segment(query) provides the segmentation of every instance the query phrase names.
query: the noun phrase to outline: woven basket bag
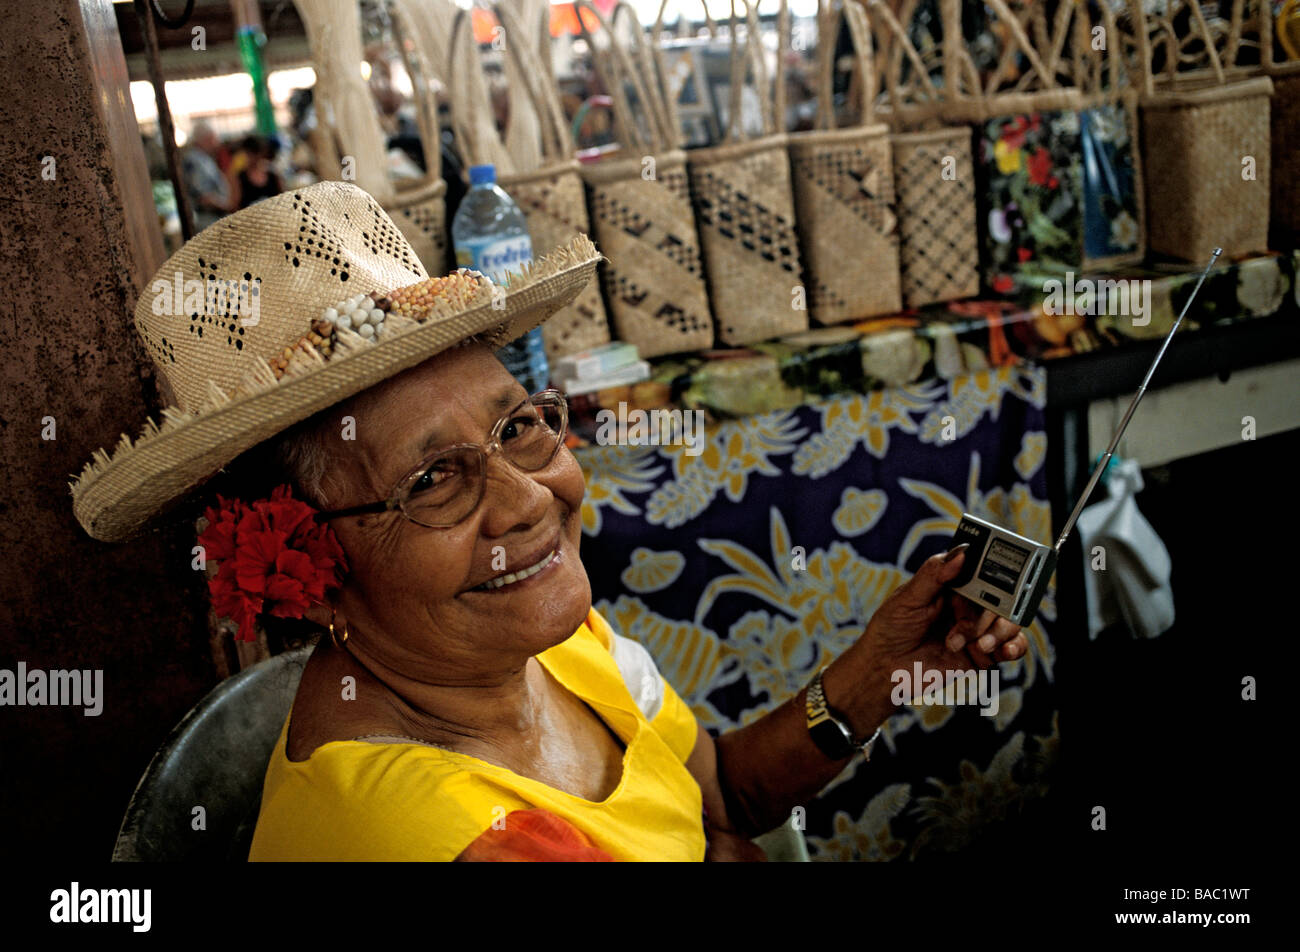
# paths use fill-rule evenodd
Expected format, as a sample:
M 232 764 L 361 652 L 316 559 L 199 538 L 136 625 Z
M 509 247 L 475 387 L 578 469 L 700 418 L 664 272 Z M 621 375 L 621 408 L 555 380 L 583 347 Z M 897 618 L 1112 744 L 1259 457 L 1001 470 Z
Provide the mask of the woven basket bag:
M 819 3 L 816 130 L 788 136 L 793 189 L 810 315 L 821 324 L 831 324 L 899 311 L 902 305 L 899 275 L 899 252 L 891 149 L 886 125 L 871 120 L 874 81 L 871 32 L 863 10 L 851 0 L 842 9 L 852 37 L 863 106 L 857 124 L 834 130 L 832 93 L 835 39 L 838 35 L 838 16 L 828 0 Z M 779 56 L 776 83 L 776 116 L 785 116 L 784 56 Z M 790 32 L 787 3 L 781 2 L 779 33 L 785 45 Z
M 743 56 L 739 54 L 734 21 L 732 31 L 730 105 L 724 144 L 689 151 L 687 164 L 714 317 L 721 342 L 737 346 L 808 330 L 808 317 L 788 151 L 789 137 L 777 131 L 773 103 L 760 50 L 758 17 L 753 7 L 746 5 L 749 28 Z M 750 61 L 762 108 L 764 135 L 745 141 L 739 119 L 746 60 Z M 654 46 L 657 52 L 668 0 L 664 0 L 654 32 Z M 678 129 L 675 96 L 667 97 L 673 129 Z M 713 35 L 715 27 L 705 11 Z
M 477 101 L 460 71 L 480 68 L 471 40 L 471 12 L 461 9 L 453 22 L 447 87 L 458 138 L 470 164 L 493 162 L 498 165 L 497 183 L 510 195 L 526 218 L 534 259 L 568 243 L 574 236 L 592 231 L 572 140 L 551 76 L 515 14 L 503 4 L 494 8 L 506 37 L 505 49 L 514 64 L 524 94 L 511 102 L 512 115 L 527 102 L 535 113 L 540 142 L 535 159 L 531 153 L 511 155 L 495 135 L 488 136 L 482 124 L 471 121 L 488 104 Z M 572 304 L 559 311 L 541 326 L 548 362 L 554 363 L 564 356 L 608 343 L 611 339 L 605 307 L 597 283 L 589 283 Z M 521 167 L 536 161 L 534 168 Z
M 980 278 L 974 166 L 971 154 L 971 132 L 967 126 L 945 124 L 940 117 L 942 101 L 925 64 L 891 8 L 880 0 L 868 0 L 867 9 L 881 53 L 873 64 L 878 77 L 873 88 L 883 88 L 875 115 L 889 125 L 899 238 L 900 287 L 903 305 L 910 308 L 972 296 L 979 292 Z M 909 0 L 900 13 L 910 23 L 917 0 Z
M 667 108 L 652 68 L 647 68 L 649 52 L 638 26 L 629 40 L 620 36 L 606 18 L 583 0 L 579 0 L 580 22 L 593 52 L 593 62 L 613 101 L 613 118 L 620 149 L 616 156 L 582 166 L 581 174 L 588 190 L 589 208 L 596 243 L 607 260 L 600 270 L 616 337 L 636 345 L 642 358 L 705 349 L 714 345 L 714 327 L 687 178 L 686 157 L 667 121 Z M 609 42 L 601 56 L 587 28 L 588 19 L 595 21 Z M 620 2 L 610 13 L 616 24 L 620 15 L 636 22 L 633 8 Z M 640 123 L 625 93 L 631 85 L 641 110 Z
M 981 202 L 996 210 L 1011 197 L 1022 213 L 1031 208 L 1036 221 L 1020 224 L 1009 244 L 996 237 L 992 220 L 982 235 L 982 261 L 988 276 L 1018 267 L 1009 256 L 1019 242 L 1031 253 L 1030 261 L 1054 260 L 1056 267 L 1103 268 L 1140 261 L 1145 255 L 1146 220 L 1136 96 L 1119 67 L 1120 44 L 1112 24 L 1103 29 L 1111 48 L 1102 56 L 1089 51 L 1093 35 L 1086 5 L 1059 4 L 1049 23 L 1044 5 L 1030 0 L 986 0 L 984 5 L 1001 38 L 995 67 L 978 70 L 971 51 L 961 40 L 962 6 L 959 0 L 941 0 L 944 32 L 944 116 L 976 124 L 977 185 Z M 1128 140 L 1115 147 L 1116 160 L 1131 164 L 1131 181 L 1088 172 L 1083 122 L 1101 123 L 1103 111 L 1123 122 Z M 988 152 L 990 129 L 997 123 L 1005 130 L 1013 122 L 1029 121 L 1036 135 L 1035 155 L 1049 154 L 1047 169 L 1036 174 L 1061 178 L 1061 193 L 1055 181 L 1033 183 L 1028 156 L 1016 145 L 1011 169 L 1001 169 Z M 1091 203 L 1107 195 L 1132 205 L 1132 237 L 1116 243 L 1116 249 L 1089 257 L 1089 234 L 1113 222 Z M 1038 113 L 1061 113 L 1039 129 Z M 1003 176 L 1023 174 L 1023 182 L 1009 185 Z M 1073 147 L 1062 157 L 1061 137 Z
M 1239 25 L 1229 32 L 1223 54 L 1196 0 L 1170 0 L 1167 18 L 1147 17 L 1139 0 L 1129 0 L 1129 15 L 1135 24 L 1142 83 L 1141 109 L 1147 189 L 1148 241 L 1151 251 L 1190 261 L 1204 261 L 1217 246 L 1228 256 L 1267 251 L 1270 202 L 1270 101 L 1274 84 L 1268 76 L 1243 76 L 1225 54 L 1240 43 Z M 1178 36 L 1170 26 L 1179 7 L 1190 9 L 1189 27 Z M 1165 66 L 1157 76 L 1154 66 L 1156 51 L 1163 51 Z M 1254 162 L 1254 178 L 1247 176 L 1248 159 Z M 1184 72 L 1181 68 L 1190 62 L 1197 68 Z

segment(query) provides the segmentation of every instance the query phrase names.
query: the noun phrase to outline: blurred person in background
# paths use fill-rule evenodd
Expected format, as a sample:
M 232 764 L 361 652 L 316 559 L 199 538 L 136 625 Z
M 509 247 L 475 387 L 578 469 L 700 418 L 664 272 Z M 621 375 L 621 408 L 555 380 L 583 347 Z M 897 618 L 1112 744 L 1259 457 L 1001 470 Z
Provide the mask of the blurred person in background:
M 251 134 L 244 139 L 231 171 L 230 183 L 237 207 L 244 208 L 264 199 L 279 194 L 284 190 L 282 180 L 274 165 L 279 153 L 279 146 L 275 139 Z
M 182 174 L 194 213 L 196 230 L 202 230 L 239 207 L 229 183 L 217 160 L 222 150 L 222 143 L 210 125 L 201 121 L 194 125 L 188 146 L 182 156 Z

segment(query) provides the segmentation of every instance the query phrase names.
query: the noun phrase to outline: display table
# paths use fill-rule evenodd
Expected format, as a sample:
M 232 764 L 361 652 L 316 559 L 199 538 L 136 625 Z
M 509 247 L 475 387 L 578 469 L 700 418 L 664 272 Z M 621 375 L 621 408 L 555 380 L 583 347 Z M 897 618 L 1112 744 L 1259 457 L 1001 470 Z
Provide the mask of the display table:
M 945 550 L 964 509 L 1036 539 L 1053 542 L 1047 475 L 1046 360 L 1123 343 L 1122 321 L 1055 318 L 1021 302 L 963 302 L 844 328 L 830 328 L 741 352 L 659 361 L 653 382 L 575 399 L 575 431 L 591 438 L 597 412 L 618 405 L 704 410 L 710 421 L 704 452 L 690 456 L 685 445 L 585 445 L 575 450 L 586 477 L 583 554 L 597 606 L 620 632 L 643 643 L 706 728 L 716 733 L 749 723 L 796 693 L 825 661 L 850 645 L 881 602 L 930 555 Z M 869 763 L 858 757 L 807 809 L 803 821 L 812 859 L 891 859 L 958 850 L 1045 795 L 1050 785 L 1059 737 L 1052 637 L 1057 615 L 1055 579 L 1032 626 L 1028 657 L 1002 665 L 997 713 L 986 717 L 975 707 L 909 706 L 890 719 Z M 1293 305 L 1295 259 L 1269 255 L 1219 269 L 1203 288 L 1196 312 L 1221 320 L 1259 316 Z M 1155 276 L 1151 320 L 1130 336 L 1156 337 L 1167 331 L 1191 286 L 1186 274 Z

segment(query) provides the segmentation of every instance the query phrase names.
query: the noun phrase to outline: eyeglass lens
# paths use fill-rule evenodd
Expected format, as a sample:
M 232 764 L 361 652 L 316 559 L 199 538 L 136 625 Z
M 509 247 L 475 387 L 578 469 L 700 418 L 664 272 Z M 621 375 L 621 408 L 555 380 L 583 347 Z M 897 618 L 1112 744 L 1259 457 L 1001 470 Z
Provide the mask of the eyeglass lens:
M 419 523 L 434 526 L 451 526 L 469 515 L 478 504 L 484 485 L 485 456 L 474 447 L 457 447 L 438 455 L 409 483 L 403 506 L 408 516 Z M 532 472 L 542 469 L 550 463 L 558 449 L 564 427 L 563 409 L 558 402 L 548 400 L 520 407 L 502 426 L 499 438 L 503 455 L 521 470 Z

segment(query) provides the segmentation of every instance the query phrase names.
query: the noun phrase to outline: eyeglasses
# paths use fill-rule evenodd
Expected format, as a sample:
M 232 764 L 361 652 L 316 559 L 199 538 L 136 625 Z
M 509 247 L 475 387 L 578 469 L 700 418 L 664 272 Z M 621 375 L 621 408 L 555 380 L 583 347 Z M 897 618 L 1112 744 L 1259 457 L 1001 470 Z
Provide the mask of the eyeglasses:
M 487 456 L 498 449 L 508 461 L 523 472 L 537 472 L 549 466 L 563 444 L 568 422 L 568 410 L 565 396 L 555 389 L 549 389 L 536 394 L 496 422 L 485 446 L 471 443 L 455 444 L 425 459 L 404 477 L 387 500 L 321 513 L 316 517 L 322 520 L 399 509 L 407 519 L 419 525 L 432 528 L 447 528 L 457 525 L 476 510 L 485 492 Z

